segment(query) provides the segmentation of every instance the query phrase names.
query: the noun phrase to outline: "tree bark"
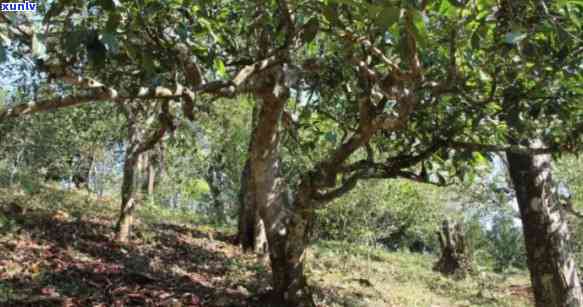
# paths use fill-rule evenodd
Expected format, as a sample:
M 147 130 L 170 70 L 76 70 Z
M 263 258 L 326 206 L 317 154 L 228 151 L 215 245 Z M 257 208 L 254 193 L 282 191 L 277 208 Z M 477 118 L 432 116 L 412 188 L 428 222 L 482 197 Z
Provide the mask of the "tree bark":
M 88 189 L 89 187 L 89 176 L 94 162 L 94 158 L 93 154 L 79 153 L 78 158 L 74 166 L 74 171 L 72 179 L 74 184 L 77 189 L 85 188 Z
M 266 227 L 259 228 L 266 231 L 274 289 L 273 294 L 278 306 L 311 307 L 315 305 L 304 275 L 304 254 L 307 244 L 306 228 L 311 210 L 304 210 L 310 199 L 310 193 L 302 193 L 308 185 L 304 186 L 298 190 L 299 197 L 295 197 L 294 204 L 289 203 L 285 181 L 279 176 L 280 172 L 279 164 L 280 120 L 290 92 L 277 81 L 277 73 L 269 82 L 274 82 L 256 93 L 261 103 L 257 124 L 253 130 L 249 150 L 249 159 L 243 172 L 242 197 L 245 203 L 243 207 L 245 214 L 241 231 L 245 233 L 249 229 L 249 225 L 262 220 Z M 256 227 L 253 234 L 257 234 L 258 229 Z M 261 218 L 256 217 L 257 211 Z M 252 209 L 253 203 L 257 208 Z
M 570 244 L 570 234 L 567 221 L 566 213 L 557 198 L 553 195 L 552 164 L 552 157 L 548 154 L 515 153 L 509 150 L 506 154 L 508 162 L 509 175 L 515 190 L 523 227 L 526 248 L 527 260 L 537 307 L 558 307 L 583 306 L 583 295 Z M 510 128 L 508 142 L 513 145 L 523 145 L 532 148 L 541 148 L 545 145 L 541 139 L 523 139 L 519 137 L 526 134 L 526 127 L 520 117 L 520 96 L 515 95 L 521 90 L 510 87 L 505 90 L 504 97 L 505 120 Z
M 143 200 L 142 194 L 146 192 L 149 184 L 145 178 L 146 169 L 144 156 L 160 142 L 168 130 L 172 131 L 176 128 L 170 115 L 168 102 L 162 103 L 162 112 L 157 116 L 162 127 L 156 128 L 151 134 L 146 135 L 147 130 L 139 125 L 139 109 L 132 105 L 132 101 L 121 105 L 121 109 L 126 117 L 127 121 L 128 142 L 126 150 L 122 188 L 122 200 L 120 216 L 116 226 L 116 240 L 122 242 L 126 242 L 130 239 L 131 226 L 133 222 L 133 214 L 139 202 Z M 136 195 L 136 189 L 140 192 L 138 198 Z M 136 167 L 140 168 L 136 173 Z
M 136 170 L 141 163 L 140 154 L 137 150 L 139 145 L 141 136 L 135 116 L 129 109 L 126 113 L 127 123 L 128 143 L 126 149 L 124 161 L 121 194 L 121 208 L 119 218 L 116 227 L 116 241 L 124 243 L 129 241 L 133 221 L 133 213 L 137 205 L 136 200 L 136 188 L 137 174 Z
M 257 206 L 256 194 L 255 191 L 253 177 L 250 167 L 250 161 L 248 160 L 243 170 L 241 177 L 241 186 L 239 194 L 239 206 L 238 229 L 238 241 L 245 252 L 254 252 L 261 258 L 265 257 L 268 251 L 267 246 L 267 238 L 264 223 L 260 216 Z
M 138 163 L 139 156 L 133 153 L 128 152 L 125 159 L 123 172 L 122 193 L 122 199 L 120 215 L 116 227 L 116 240 L 123 243 L 128 242 L 130 235 L 133 222 L 133 215 L 136 205 L 137 207 L 135 188 L 136 174 L 135 170 Z
M 280 306 L 292 307 L 314 307 L 315 303 L 304 273 L 305 252 L 309 242 L 308 233 L 309 224 L 314 218 L 313 204 L 310 197 L 311 191 L 309 184 L 301 186 L 294 195 L 293 204 L 288 198 L 285 192 L 280 192 L 274 202 L 261 210 L 262 216 L 266 223 L 270 261 L 271 261 L 274 295 Z M 275 188 L 280 191 L 285 190 L 285 187 L 279 186 Z M 275 185 L 283 185 L 282 181 L 276 180 Z
M 153 163 L 150 163 L 148 166 L 148 186 L 147 191 L 148 197 L 153 197 L 154 191 L 155 193 L 156 177 L 156 171 L 155 167 Z
M 251 127 L 252 133 L 248 150 L 248 158 L 242 171 L 240 180 L 239 203 L 238 228 L 238 242 L 245 251 L 255 253 L 261 258 L 265 257 L 268 253 L 267 244 L 267 238 L 264 223 L 260 216 L 257 206 L 254 178 L 251 167 L 251 155 L 254 148 L 254 140 L 257 136 L 257 125 L 259 114 L 259 106 L 256 102 L 251 115 Z
M 527 260 L 537 307 L 550 307 L 583 306 L 583 295 L 578 274 L 569 244 L 570 236 L 565 212 L 552 194 L 551 159 L 550 155 L 538 155 L 518 154 L 507 152 L 510 175 L 514 186 L 522 220 L 527 254 Z
M 440 245 L 441 253 L 440 259 L 434 264 L 434 270 L 438 271 L 445 275 L 452 275 L 458 278 L 464 278 L 470 270 L 470 261 L 466 251 L 465 234 L 464 236 L 462 225 L 458 223 L 453 223 L 448 220 L 443 220 L 442 229 L 437 233 Z

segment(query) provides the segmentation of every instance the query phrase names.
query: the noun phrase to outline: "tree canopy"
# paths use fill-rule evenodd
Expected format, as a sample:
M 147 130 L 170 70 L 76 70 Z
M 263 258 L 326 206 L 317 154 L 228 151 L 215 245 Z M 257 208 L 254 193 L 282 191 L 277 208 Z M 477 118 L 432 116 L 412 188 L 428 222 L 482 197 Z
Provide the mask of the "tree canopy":
M 247 175 L 232 181 L 246 187 L 241 193 L 259 213 L 248 213 L 264 225 L 274 277 L 274 289 L 292 306 L 311 306 L 303 272 L 303 256 L 309 240 L 307 235 L 317 210 L 346 194 L 366 180 L 400 178 L 439 186 L 474 181 L 481 165 L 492 159 L 492 152 L 505 152 L 513 162 L 551 154 L 573 153 L 581 150 L 583 128 L 582 77 L 581 1 L 406 0 L 400 1 L 371 0 L 170 1 L 58 0 L 40 4 L 35 14 L 0 13 L 0 63 L 7 62 L 0 75 L 30 74 L 34 90 L 27 91 L 0 110 L 1 132 L 18 129 L 18 122 L 9 120 L 23 115 L 82 105 L 93 109 L 77 118 L 74 109 L 52 115 L 71 121 L 71 129 L 79 132 L 79 140 L 54 140 L 75 147 L 110 133 L 125 140 L 121 210 L 118 228 L 120 241 L 127 240 L 133 209 L 140 200 L 134 189 L 138 181 L 136 171 L 159 158 L 147 154 L 181 129 L 206 128 L 216 141 L 208 154 L 201 155 L 209 164 L 205 170 L 210 191 L 219 199 L 225 176 L 233 178 L 240 172 Z M 117 118 L 118 113 L 124 116 L 126 133 L 121 136 L 113 126 L 95 127 L 103 117 Z M 240 141 L 246 137 L 245 124 L 249 124 L 249 144 L 245 159 L 235 157 L 244 153 Z M 256 103 L 251 117 L 243 119 L 238 110 L 249 111 L 249 100 Z M 518 185 L 518 169 L 512 167 L 514 184 Z M 193 146 L 182 155 L 197 156 Z M 152 186 L 155 171 L 148 174 Z

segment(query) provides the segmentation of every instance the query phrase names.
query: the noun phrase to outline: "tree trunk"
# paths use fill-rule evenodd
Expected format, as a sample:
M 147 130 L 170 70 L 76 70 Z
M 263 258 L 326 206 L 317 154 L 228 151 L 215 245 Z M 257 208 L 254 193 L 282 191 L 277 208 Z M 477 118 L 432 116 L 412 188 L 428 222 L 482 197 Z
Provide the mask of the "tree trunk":
M 280 192 L 275 201 L 268 207 L 262 208 L 262 217 L 266 222 L 269 245 L 269 253 L 271 264 L 275 300 L 279 302 L 278 306 L 301 307 L 311 307 L 315 306 L 312 293 L 308 286 L 304 271 L 305 252 L 309 242 L 308 233 L 308 225 L 314 218 L 314 212 L 307 186 L 302 185 L 297 192 L 291 206 L 285 192 Z M 280 186 L 276 188 L 281 191 L 286 189 Z
M 146 177 L 148 151 L 152 150 L 163 138 L 167 131 L 174 131 L 175 127 L 168 110 L 168 102 L 162 103 L 162 109 L 163 113 L 158 117 L 161 127 L 157 127 L 152 131 L 150 135 L 147 135 L 147 128 L 140 127 L 138 119 L 140 118 L 139 110 L 141 109 L 129 102 L 125 104 L 120 104 L 121 109 L 126 117 L 127 121 L 128 142 L 126 150 L 122 188 L 122 200 L 120 216 L 116 228 L 116 239 L 121 242 L 126 242 L 130 239 L 131 226 L 133 222 L 133 213 L 138 204 L 143 200 L 143 193 L 148 191 L 148 180 L 143 177 Z M 136 189 L 140 192 L 139 199 L 136 199 Z M 136 167 L 140 169 L 136 175 Z M 144 116 L 146 120 L 149 116 Z
M 133 223 L 133 215 L 136 205 L 137 207 L 136 191 L 137 174 L 136 170 L 141 163 L 140 158 L 141 154 L 137 150 L 141 140 L 140 132 L 134 116 L 131 112 L 127 112 L 128 128 L 128 142 L 125 155 L 123 170 L 123 175 L 121 193 L 121 208 L 119 217 L 116 228 L 115 240 L 124 243 L 129 241 L 131 232 L 131 227 Z
M 152 198 L 154 194 L 155 190 L 156 180 L 156 169 L 155 165 L 152 160 L 148 165 L 148 181 L 147 194 L 149 198 Z
M 72 179 L 75 186 L 78 189 L 84 188 L 87 189 L 89 188 L 89 176 L 94 162 L 94 158 L 93 154 L 80 153 L 76 162 L 74 166 L 74 171 Z
M 583 295 L 574 260 L 569 245 L 570 235 L 565 214 L 561 206 L 552 195 L 551 158 L 549 155 L 538 155 L 518 154 L 507 152 L 510 175 L 514 186 L 522 220 L 527 254 L 527 260 L 537 307 L 550 307 L 583 306 Z M 541 142 L 537 142 L 539 147 Z
M 146 194 L 148 189 L 148 170 L 150 162 L 150 154 L 148 153 L 143 153 L 138 160 L 138 174 L 137 172 L 138 181 L 140 189 L 140 192 Z
M 440 259 L 434 264 L 434 270 L 438 271 L 445 275 L 452 275 L 458 278 L 464 278 L 471 269 L 469 257 L 468 257 L 466 248 L 465 237 L 461 223 L 453 223 L 448 220 L 444 220 L 442 226 L 442 230 L 437 233 L 440 245 L 441 253 Z
M 129 239 L 133 222 L 133 213 L 137 204 L 136 204 L 135 181 L 135 172 L 137 164 L 138 164 L 139 156 L 131 152 L 127 152 L 124 163 L 123 174 L 122 190 L 121 192 L 122 200 L 120 216 L 116 226 L 116 241 L 123 242 L 127 242 Z
M 250 167 L 250 161 L 248 160 L 243 170 L 241 177 L 241 186 L 239 194 L 238 238 L 238 241 L 245 252 L 254 252 L 261 258 L 266 256 L 268 251 L 267 246 L 267 238 L 263 221 L 260 217 L 257 206 L 256 195 L 254 188 L 253 178 Z
M 260 216 L 257 206 L 256 192 L 254 188 L 255 184 L 253 180 L 254 176 L 251 167 L 251 155 L 254 148 L 254 140 L 257 136 L 257 125 L 259 114 L 259 104 L 256 102 L 251 115 L 251 127 L 252 133 L 249 146 L 248 153 L 249 158 L 247 159 L 240 178 L 239 204 L 238 227 L 238 242 L 244 250 L 248 252 L 252 251 L 262 258 L 266 256 L 268 252 L 267 245 L 267 238 L 263 221 Z
M 222 183 L 221 181 L 222 171 L 220 166 L 211 165 L 208 170 L 206 176 L 206 180 L 209 187 L 210 193 L 212 198 L 214 214 L 217 222 L 222 223 L 226 222 L 225 208 L 223 200 L 221 198 Z
M 256 210 L 265 224 L 267 236 L 269 255 L 271 263 L 274 292 L 273 296 L 276 301 L 275 306 L 311 307 L 315 305 L 304 275 L 304 255 L 307 244 L 307 237 L 306 233 L 308 222 L 313 215 L 313 210 L 308 210 L 310 203 L 310 193 L 306 192 L 309 184 L 300 185 L 292 207 L 287 198 L 286 187 L 287 183 L 279 176 L 280 171 L 279 164 L 280 121 L 285 104 L 289 96 L 288 90 L 282 86 L 277 81 L 267 89 L 258 93 L 261 100 L 261 108 L 256 126 L 252 134 L 249 158 L 249 178 L 246 195 L 253 194 L 256 206 Z
M 155 165 L 155 156 L 152 151 L 148 151 L 141 154 L 139 159 L 138 166 L 138 180 L 141 192 L 149 197 L 153 196 L 154 191 L 155 187 L 155 172 L 156 174 Z
M 549 154 L 537 155 L 521 153 L 514 153 L 510 151 L 506 153 L 510 177 L 515 190 L 523 227 L 526 248 L 527 260 L 537 307 L 558 307 L 583 306 L 583 295 L 574 260 L 569 242 L 570 238 L 566 215 L 560 203 L 553 194 L 552 177 L 551 172 L 552 158 Z M 525 134 L 525 127 L 520 117 L 520 98 L 514 94 L 520 93 L 520 89 L 510 87 L 505 90 L 504 99 L 505 119 L 510 129 L 509 143 L 516 145 L 520 144 L 535 148 L 546 146 L 540 139 L 533 139 L 527 140 L 517 137 Z
M 163 143 L 160 143 L 158 147 L 157 160 L 157 172 L 156 177 L 158 177 L 158 181 L 154 184 L 157 184 L 162 181 L 165 176 L 166 172 L 165 159 L 165 147 Z
M 148 166 L 148 182 L 147 193 L 148 197 L 152 198 L 160 181 L 161 181 L 164 175 L 164 147 L 163 143 L 159 143 L 156 149 L 150 151 L 150 160 Z

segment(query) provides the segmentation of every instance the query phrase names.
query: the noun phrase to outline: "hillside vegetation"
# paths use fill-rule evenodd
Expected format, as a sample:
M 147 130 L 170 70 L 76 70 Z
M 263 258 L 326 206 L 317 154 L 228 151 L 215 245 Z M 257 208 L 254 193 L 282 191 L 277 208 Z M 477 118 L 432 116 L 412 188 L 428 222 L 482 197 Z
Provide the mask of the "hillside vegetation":
M 140 209 L 132 242 L 127 244 L 114 243 L 112 232 L 113 222 L 117 213 L 117 202 L 111 199 L 99 199 L 83 192 L 64 191 L 51 186 L 43 186 L 33 192 L 20 189 L 0 189 L 0 305 L 5 306 L 267 306 L 268 302 L 264 296 L 270 288 L 268 264 L 257 259 L 256 255 L 246 254 L 233 244 L 235 231 L 201 224 L 196 216 L 184 214 L 150 205 Z M 532 305 L 527 273 L 498 274 L 478 267 L 471 276 L 463 280 L 448 279 L 431 270 L 436 257 L 405 252 L 389 252 L 383 249 L 324 240 L 310 247 L 307 254 L 307 273 L 319 306 L 526 306 Z

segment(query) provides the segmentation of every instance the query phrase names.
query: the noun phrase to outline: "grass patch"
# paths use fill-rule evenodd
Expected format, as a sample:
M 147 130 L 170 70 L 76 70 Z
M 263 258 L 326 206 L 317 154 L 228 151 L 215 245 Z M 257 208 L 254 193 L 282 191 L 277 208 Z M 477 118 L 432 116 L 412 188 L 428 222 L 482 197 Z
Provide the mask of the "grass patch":
M 308 264 L 308 271 L 312 281 L 320 293 L 320 301 L 328 306 L 509 306 L 532 306 L 531 296 L 528 291 L 529 283 L 527 272 L 520 272 L 509 275 L 498 274 L 491 272 L 479 272 L 459 281 L 452 280 L 432 270 L 433 263 L 437 260 L 434 256 L 403 252 L 390 252 L 380 248 L 353 245 L 339 242 L 320 242 L 311 249 Z

